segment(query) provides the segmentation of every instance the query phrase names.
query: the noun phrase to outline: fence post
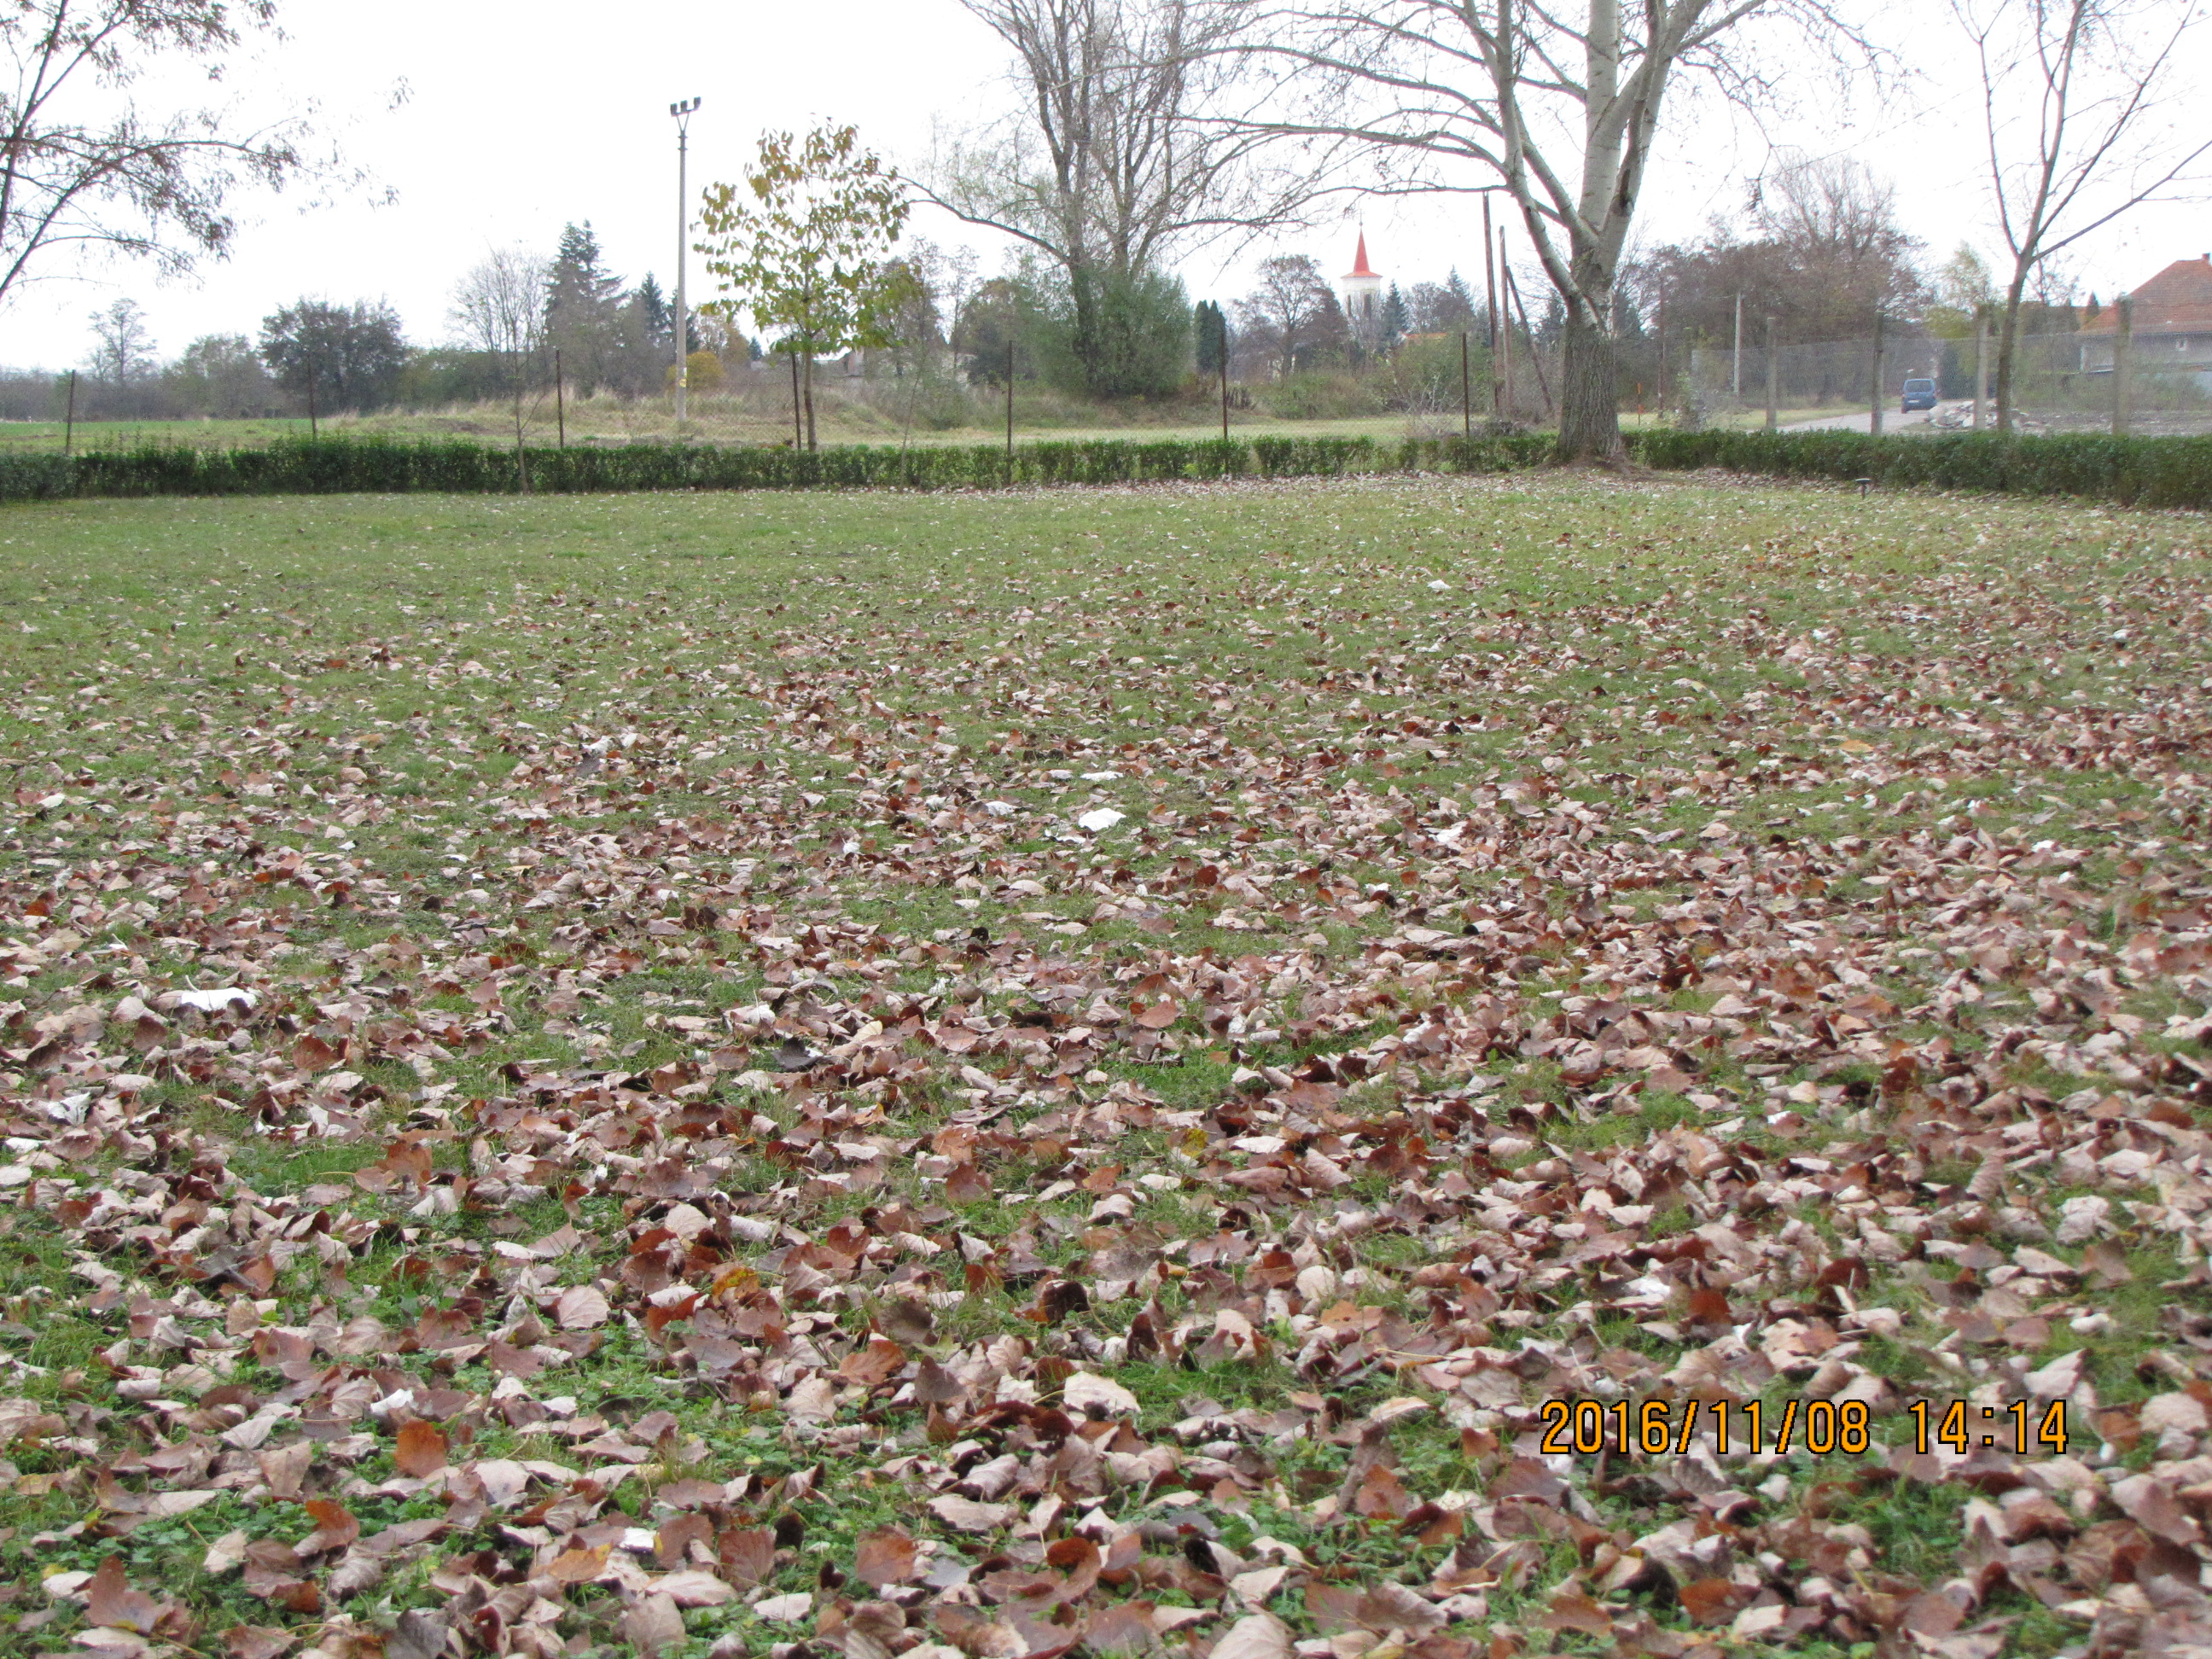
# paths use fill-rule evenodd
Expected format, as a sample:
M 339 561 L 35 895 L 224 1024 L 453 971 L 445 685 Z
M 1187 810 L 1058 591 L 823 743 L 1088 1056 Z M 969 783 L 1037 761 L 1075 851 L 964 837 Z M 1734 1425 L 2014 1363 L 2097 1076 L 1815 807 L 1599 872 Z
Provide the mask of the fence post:
M 556 374 L 557 447 L 565 450 L 565 397 L 562 353 L 557 348 L 554 353 Z
M 1014 380 L 1016 367 L 1016 344 L 1010 339 L 1008 349 L 1006 409 L 1006 450 L 1009 463 L 1008 483 L 1012 483 L 1012 462 L 1014 452 Z
M 1731 370 L 1732 375 L 1732 402 L 1740 409 L 1741 403 L 1742 381 L 1741 362 L 1743 345 L 1743 325 L 1742 296 L 1740 291 L 1735 297 L 1733 353 Z
M 1778 430 L 1778 360 L 1775 340 L 1775 319 L 1770 314 L 1765 319 L 1766 386 L 1765 428 L 1770 431 Z
M 73 370 L 70 374 L 66 410 L 64 454 L 68 455 L 72 453 L 73 439 L 74 413 L 78 374 Z
M 793 447 L 795 452 L 804 448 L 804 439 L 799 381 L 799 368 L 797 350 L 788 353 L 791 367 L 793 409 L 794 428 Z
M 316 393 L 317 386 L 315 371 L 313 363 L 311 360 L 307 365 L 307 404 L 312 440 L 319 438 L 319 427 Z
M 1984 409 L 1988 394 L 1987 368 L 1988 308 L 1986 302 L 1976 307 L 1975 380 L 1972 430 L 1983 430 L 1985 424 Z
M 2115 301 L 2118 321 L 2114 343 L 2112 430 L 2115 436 L 2124 436 L 2130 429 L 2131 413 L 2132 299 L 2124 293 Z
M 1882 378 L 1884 320 L 1882 313 L 1877 309 L 1874 320 L 1870 394 L 1870 434 L 1878 437 L 1883 434 L 1883 387 Z

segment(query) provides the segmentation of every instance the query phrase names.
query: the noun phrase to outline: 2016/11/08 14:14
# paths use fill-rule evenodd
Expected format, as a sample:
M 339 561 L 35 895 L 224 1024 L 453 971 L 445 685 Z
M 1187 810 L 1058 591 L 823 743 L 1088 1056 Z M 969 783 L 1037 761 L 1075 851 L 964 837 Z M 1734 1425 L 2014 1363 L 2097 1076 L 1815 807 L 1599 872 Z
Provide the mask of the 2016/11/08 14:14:
M 1686 1454 L 1701 1431 L 1717 1455 L 1803 1450 L 1818 1455 L 1866 1453 L 1872 1446 L 1870 1411 L 1865 1402 L 1790 1400 L 1775 1408 L 1759 1401 L 1743 1401 L 1647 1399 L 1642 1401 L 1554 1399 L 1540 1407 L 1545 1430 L 1540 1447 L 1546 1455 L 1594 1455 L 1610 1449 L 1625 1457 L 1637 1451 L 1649 1456 Z M 2019 1455 L 2064 1454 L 2067 1443 L 2066 1402 L 1982 1405 L 1955 1399 L 1947 1404 L 1922 1401 L 1905 1407 L 1914 1420 L 1913 1449 L 1925 1455 L 1935 1443 L 1950 1446 L 1962 1455 L 1974 1449 L 2008 1449 Z

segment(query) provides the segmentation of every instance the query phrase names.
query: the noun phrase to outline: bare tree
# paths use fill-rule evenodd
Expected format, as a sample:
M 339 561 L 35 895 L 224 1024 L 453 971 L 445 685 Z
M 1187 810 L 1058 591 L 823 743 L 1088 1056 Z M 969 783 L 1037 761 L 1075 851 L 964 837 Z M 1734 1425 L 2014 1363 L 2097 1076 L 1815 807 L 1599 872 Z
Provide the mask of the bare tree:
M 1295 0 L 1263 7 L 1222 1 L 1245 21 L 1242 39 L 1247 58 L 1281 70 L 1284 100 L 1256 127 L 1288 138 L 1354 140 L 1391 165 L 1392 193 L 1503 187 L 1518 207 L 1545 273 L 1564 306 L 1565 372 L 1558 455 L 1563 459 L 1618 463 L 1623 453 L 1617 410 L 1615 284 L 1668 96 L 1686 74 L 1745 104 L 1771 93 L 1756 24 L 1798 27 L 1839 50 L 1859 40 L 1825 0 Z M 1490 185 L 1463 183 L 1460 169 L 1471 166 Z
M 1163 270 L 1171 257 L 1225 234 L 1247 234 L 1292 223 L 1318 187 L 1315 168 L 1273 168 L 1261 163 L 1261 136 L 1221 118 L 1235 96 L 1234 64 L 1226 54 L 1237 25 L 1231 12 L 1188 0 L 962 0 L 1012 48 L 1021 103 L 1016 114 L 949 145 L 925 170 L 925 194 L 965 221 L 1000 229 L 1042 252 L 1066 276 L 1077 355 L 1089 370 L 1119 359 L 1127 343 L 1104 337 L 1129 310 L 1106 297 Z
M 144 324 L 143 313 L 135 301 L 124 297 L 102 311 L 92 313 L 89 320 L 96 340 L 88 364 L 94 380 L 118 388 L 146 378 L 154 369 L 154 341 Z
M 544 256 L 522 248 L 495 249 L 466 273 L 455 288 L 448 320 L 469 347 L 489 354 L 501 368 L 509 386 L 519 459 L 524 445 L 525 398 L 543 342 L 550 262 Z
M 302 152 L 307 126 L 295 118 L 256 131 L 239 131 L 230 112 L 215 109 L 149 111 L 131 95 L 131 83 L 159 59 L 199 60 L 213 78 L 246 35 L 272 27 L 275 0 L 12 0 L 0 13 L 0 76 L 8 77 L 0 100 L 0 299 L 29 275 L 40 256 L 68 247 L 151 258 L 166 275 L 186 271 L 202 257 L 224 257 L 236 232 L 226 206 L 234 191 L 250 185 L 276 186 L 317 168 Z
M 2008 433 L 2014 426 L 2013 388 L 2022 304 L 2033 278 L 2059 253 L 2136 207 L 2174 194 L 2192 182 L 2190 171 L 2212 150 L 2212 141 L 2175 134 L 2170 82 L 2185 36 L 2204 17 L 2197 0 L 1953 0 L 1953 12 L 1973 44 L 1984 91 L 1987 161 L 1997 222 L 2013 264 L 2002 298 L 1996 385 L 1998 430 Z
M 1303 255 L 1279 255 L 1261 262 L 1258 270 L 1259 286 L 1239 303 L 1239 323 L 1249 341 L 1267 349 L 1279 376 L 1286 378 L 1295 372 L 1302 358 L 1342 331 L 1342 317 L 1334 296 L 1312 258 Z

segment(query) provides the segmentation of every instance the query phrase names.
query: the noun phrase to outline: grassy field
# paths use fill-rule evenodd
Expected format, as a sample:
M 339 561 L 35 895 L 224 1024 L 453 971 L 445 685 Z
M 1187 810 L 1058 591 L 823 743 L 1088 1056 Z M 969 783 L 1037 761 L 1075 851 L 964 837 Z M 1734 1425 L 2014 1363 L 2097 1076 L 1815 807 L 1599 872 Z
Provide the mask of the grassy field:
M 78 422 L 71 440 L 78 450 L 125 449 L 145 444 L 204 447 L 260 447 L 276 439 L 309 435 L 307 420 L 278 419 Z M 454 438 L 511 447 L 515 432 L 510 410 L 495 404 L 434 411 L 390 411 L 323 419 L 319 428 L 323 435 Z M 1385 441 L 1455 434 L 1462 429 L 1456 409 L 1440 414 L 1410 416 L 1405 413 L 1333 419 L 1283 420 L 1251 410 L 1232 410 L 1232 436 L 1370 436 Z M 1003 441 L 1005 426 L 997 422 L 937 430 L 902 426 L 895 412 L 827 402 L 817 433 L 820 444 L 974 445 Z M 605 398 L 576 402 L 568 414 L 568 441 L 600 445 L 671 441 L 675 433 L 672 411 L 667 405 Z M 1048 422 L 1017 410 L 1017 441 L 1201 439 L 1220 435 L 1218 419 L 1202 411 L 1181 421 L 1171 416 L 1113 423 L 1070 422 L 1061 413 Z M 738 403 L 704 396 L 694 401 L 687 430 L 695 441 L 709 443 L 781 443 L 792 435 L 787 414 L 757 413 Z M 0 451 L 60 451 L 65 437 L 61 422 L 0 422 Z M 532 446 L 555 443 L 559 430 L 550 399 L 527 411 L 524 434 Z M 1709 426 L 1763 427 L 1764 410 L 1711 412 Z M 1626 429 L 1665 423 L 1670 417 L 1628 410 L 1621 417 Z M 1854 408 L 1786 410 L 1785 421 L 1863 412 Z
M 2067 506 L 1553 477 L 949 495 L 74 501 L 0 512 L 0 1014 L 6 1021 L 0 1261 L 0 1653 L 690 1654 L 1006 1659 L 1169 1650 L 1216 1659 L 1459 1659 L 1528 1652 L 2033 1655 L 2201 1644 L 2212 1342 L 2206 1249 L 2212 547 L 2205 520 Z

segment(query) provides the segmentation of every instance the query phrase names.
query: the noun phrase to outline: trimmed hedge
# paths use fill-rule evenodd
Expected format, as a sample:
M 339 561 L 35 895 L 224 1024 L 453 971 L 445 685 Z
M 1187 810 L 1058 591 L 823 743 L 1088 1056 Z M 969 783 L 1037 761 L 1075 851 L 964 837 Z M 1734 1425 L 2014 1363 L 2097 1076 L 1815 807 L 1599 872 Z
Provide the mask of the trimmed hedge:
M 1631 453 L 1647 467 L 1675 470 L 1719 467 L 1744 472 L 1853 480 L 1864 477 L 1887 486 L 1917 486 L 2019 495 L 2066 495 L 2154 507 L 2212 508 L 2212 437 L 2117 437 L 2099 434 L 2001 435 L 1990 432 L 1877 437 L 1850 432 L 1682 431 L 1658 429 L 1632 435 Z
M 1553 448 L 1547 434 L 1517 434 L 1382 442 L 1370 438 L 1267 436 L 1251 440 L 1041 441 L 1017 448 L 841 447 L 811 453 L 787 448 L 655 445 L 514 451 L 461 441 L 286 440 L 264 448 L 220 450 L 156 447 L 75 455 L 0 453 L 0 501 L 96 496 L 419 492 L 538 493 L 885 488 L 929 490 L 1415 471 L 1502 472 L 1541 465 Z M 1631 434 L 1630 453 L 1646 467 L 1679 471 L 1718 466 L 1740 471 L 2024 495 L 2069 495 L 2151 507 L 2212 508 L 2212 438 L 2004 437 L 1985 434 L 1874 437 L 1849 432 L 1656 431 Z
M 889 488 L 925 489 L 1340 475 L 1410 470 L 1498 472 L 1535 465 L 1548 453 L 1551 441 L 1538 434 L 1379 443 L 1370 438 L 1266 437 L 1255 440 L 1045 441 L 1019 447 L 1010 458 L 1003 447 L 838 447 L 811 453 L 787 448 L 658 445 L 516 451 L 465 441 L 285 440 L 263 448 L 221 450 L 161 446 L 76 456 L 0 454 L 0 501 L 105 496 L 416 492 L 483 493 Z

